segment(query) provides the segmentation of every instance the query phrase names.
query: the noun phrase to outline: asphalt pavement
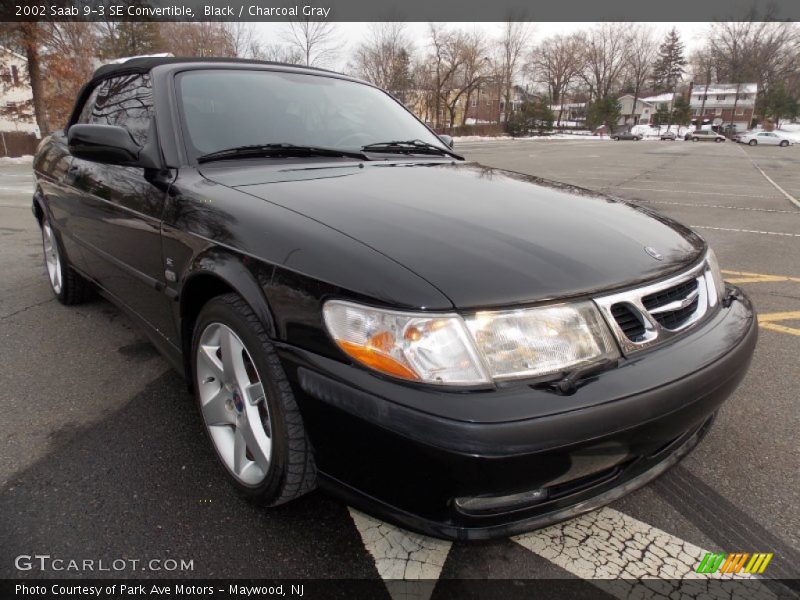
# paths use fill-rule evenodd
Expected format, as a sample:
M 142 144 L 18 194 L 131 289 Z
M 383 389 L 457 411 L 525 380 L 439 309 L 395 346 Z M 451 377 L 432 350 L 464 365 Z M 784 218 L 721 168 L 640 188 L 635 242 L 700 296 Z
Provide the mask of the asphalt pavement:
M 665 597 L 691 575 L 706 551 L 775 553 L 763 577 L 800 579 L 800 460 L 798 394 L 800 372 L 800 202 L 800 150 L 800 146 L 773 148 L 693 142 L 616 142 L 587 139 L 495 141 L 457 145 L 469 160 L 586 187 L 629 199 L 690 225 L 714 247 L 727 279 L 742 285 L 758 308 L 761 333 L 753 363 L 742 385 L 724 406 L 710 434 L 687 459 L 653 483 L 600 511 L 527 535 L 481 543 L 447 542 L 408 533 L 356 512 L 320 491 L 273 511 L 252 507 L 231 491 L 214 460 L 186 386 L 125 316 L 102 299 L 77 307 L 61 307 L 50 294 L 42 259 L 40 234 L 29 209 L 32 184 L 29 165 L 0 163 L 0 412 L 0 577 L 56 577 L 75 573 L 16 569 L 17 556 L 36 553 L 67 558 L 191 561 L 191 568 L 159 571 L 137 566 L 95 575 L 137 577 L 383 578 L 395 599 L 408 594 L 394 580 L 425 580 L 412 597 L 443 597 L 461 579 L 572 579 L 570 594 L 590 598 L 627 597 L 615 577 L 661 576 L 672 581 Z M 791 597 L 791 587 L 768 585 L 751 597 Z

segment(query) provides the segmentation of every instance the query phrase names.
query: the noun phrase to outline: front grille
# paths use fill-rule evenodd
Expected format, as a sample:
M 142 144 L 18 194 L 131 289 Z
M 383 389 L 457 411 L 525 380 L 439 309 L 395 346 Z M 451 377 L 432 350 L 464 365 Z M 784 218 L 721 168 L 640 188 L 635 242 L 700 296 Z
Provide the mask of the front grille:
M 645 328 L 642 321 L 630 306 L 624 303 L 618 303 L 611 306 L 611 313 L 620 328 L 627 338 L 634 342 L 638 342 L 644 340 Z
M 686 298 L 689 294 L 697 290 L 698 284 L 697 279 L 690 279 L 692 280 L 681 283 L 669 288 L 649 295 L 642 298 L 642 303 L 648 312 L 672 302 Z
M 687 322 L 697 310 L 699 300 L 696 296 L 693 301 L 685 307 L 672 311 L 654 314 L 652 315 L 659 323 L 663 327 L 670 330 L 674 330 L 679 328 Z
M 628 355 L 662 342 L 689 329 L 699 322 L 715 307 L 719 305 L 715 283 L 707 262 L 704 261 L 689 270 L 665 280 L 630 290 L 595 298 L 594 300 L 603 313 L 624 353 Z

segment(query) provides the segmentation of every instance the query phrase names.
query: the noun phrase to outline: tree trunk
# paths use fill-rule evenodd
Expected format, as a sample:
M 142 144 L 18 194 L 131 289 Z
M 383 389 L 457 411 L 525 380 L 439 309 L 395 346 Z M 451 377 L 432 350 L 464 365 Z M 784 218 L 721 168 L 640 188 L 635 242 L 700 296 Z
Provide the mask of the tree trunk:
M 47 135 L 49 131 L 46 115 L 45 116 L 39 49 L 38 23 L 24 23 L 19 25 L 23 35 L 23 41 L 27 62 L 27 68 L 31 87 L 33 103 L 36 121 L 42 136 Z

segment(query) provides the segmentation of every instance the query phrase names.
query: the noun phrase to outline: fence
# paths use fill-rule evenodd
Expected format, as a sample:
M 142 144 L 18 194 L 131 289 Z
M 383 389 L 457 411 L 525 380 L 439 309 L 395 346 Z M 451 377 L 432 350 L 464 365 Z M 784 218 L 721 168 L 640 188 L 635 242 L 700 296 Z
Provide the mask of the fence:
M 39 142 L 34 134 L 21 132 L 0 132 L 0 156 L 11 157 L 18 157 L 24 155 L 33 155 Z

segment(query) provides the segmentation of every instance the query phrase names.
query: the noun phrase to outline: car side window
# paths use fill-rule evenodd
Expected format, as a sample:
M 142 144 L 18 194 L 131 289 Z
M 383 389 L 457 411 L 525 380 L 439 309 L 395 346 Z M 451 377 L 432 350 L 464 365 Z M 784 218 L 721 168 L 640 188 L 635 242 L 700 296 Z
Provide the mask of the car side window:
M 76 123 L 83 124 L 88 124 L 90 121 L 90 117 L 95 104 L 98 92 L 99 86 L 96 86 L 91 93 L 84 104 L 82 108 L 79 116 Z
M 150 125 L 150 121 L 154 113 L 152 87 L 149 75 L 133 74 L 108 79 L 102 82 L 93 92 L 94 100 L 87 122 L 91 124 L 100 124 L 126 127 L 138 145 L 144 145 L 147 141 Z M 87 101 L 86 109 L 91 102 Z

